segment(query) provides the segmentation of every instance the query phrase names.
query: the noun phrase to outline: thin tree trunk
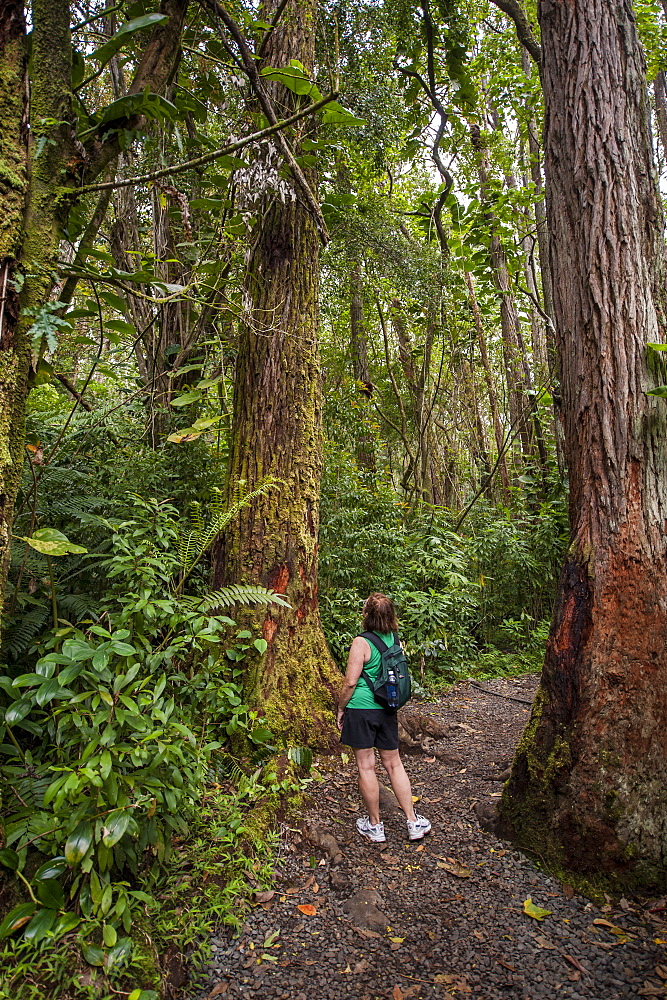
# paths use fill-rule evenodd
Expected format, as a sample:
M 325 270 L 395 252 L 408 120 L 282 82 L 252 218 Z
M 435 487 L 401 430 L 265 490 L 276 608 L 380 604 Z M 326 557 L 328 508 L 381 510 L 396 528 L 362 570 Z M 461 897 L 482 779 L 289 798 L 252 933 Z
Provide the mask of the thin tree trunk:
M 504 501 L 509 502 L 509 477 L 504 446 L 504 435 L 500 418 L 497 398 L 488 356 L 485 333 L 473 283 L 472 275 L 466 271 L 466 279 L 475 325 L 480 353 L 484 374 L 494 430 L 497 453 L 500 457 L 499 465 Z
M 267 198 L 256 229 L 249 258 L 245 291 L 247 314 L 239 342 L 229 469 L 229 496 L 232 500 L 241 481 L 249 491 L 270 474 L 281 479 L 279 486 L 242 513 L 214 554 L 214 583 L 260 583 L 286 596 L 292 607 L 269 606 L 260 625 L 268 650 L 249 670 L 244 684 L 251 705 L 262 708 L 273 727 L 303 740 L 332 735 L 332 691 L 338 677 L 321 629 L 317 596 L 317 546 L 321 468 L 321 385 L 317 343 L 319 242 L 316 223 L 295 190 L 293 199 Z M 281 67 L 298 58 L 309 73 L 313 67 L 316 0 L 289 0 L 277 27 L 271 34 L 263 53 L 267 65 Z M 282 106 L 292 107 L 292 94 L 273 84 L 273 99 Z M 262 9 L 269 21 L 277 6 L 273 2 Z M 308 179 L 313 188 L 315 179 L 311 173 Z
M 364 316 L 363 285 L 360 265 L 356 264 L 351 271 L 350 280 L 350 347 L 354 376 L 359 390 L 366 399 L 371 399 L 373 391 L 368 360 L 368 348 Z M 360 428 L 357 441 L 356 456 L 359 466 L 372 474 L 377 470 L 373 437 L 367 418 L 367 404 L 360 412 Z
M 529 408 L 526 404 L 525 392 L 526 388 L 519 341 L 520 327 L 505 254 L 493 214 L 488 210 L 487 215 L 490 239 L 490 253 L 495 283 L 499 297 L 504 362 L 510 422 L 514 428 L 518 428 L 522 452 L 525 457 L 532 458 L 533 446 L 530 424 L 527 418 Z M 480 184 L 480 196 L 482 201 L 488 201 L 490 185 L 488 154 L 478 126 L 474 124 L 471 129 L 472 144 L 477 154 L 477 162 Z
M 613 872 L 617 892 L 626 884 L 667 884 L 667 534 L 667 418 L 665 401 L 644 394 L 657 380 L 647 357 L 647 343 L 664 340 L 665 266 L 661 206 L 654 178 L 644 62 L 629 1 L 610 5 L 604 0 L 541 1 L 547 202 L 552 249 L 554 299 L 570 487 L 571 544 L 562 574 L 540 688 L 503 797 L 501 821 L 504 831 L 557 866 L 580 872 Z

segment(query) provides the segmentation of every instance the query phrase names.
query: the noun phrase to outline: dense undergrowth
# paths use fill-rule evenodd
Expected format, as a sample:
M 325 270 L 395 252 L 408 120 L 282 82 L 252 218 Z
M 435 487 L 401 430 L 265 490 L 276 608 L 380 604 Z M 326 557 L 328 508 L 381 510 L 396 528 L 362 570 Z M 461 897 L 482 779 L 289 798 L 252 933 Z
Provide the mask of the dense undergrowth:
M 257 587 L 208 595 L 207 550 L 241 503 L 225 510 L 218 490 L 225 466 L 198 444 L 169 456 L 132 442 L 121 456 L 117 442 L 132 429 L 132 414 L 95 427 L 87 413 L 75 417 L 52 462 L 27 466 L 16 520 L 0 692 L 3 843 L 0 852 L 0 998 L 35 1000 L 39 997 L 151 1000 L 178 986 L 205 957 L 209 932 L 220 925 L 240 926 L 249 895 L 271 881 L 271 830 L 279 799 L 298 794 L 303 781 L 289 768 L 276 778 L 275 755 L 286 752 L 302 762 L 308 753 L 280 745 L 242 698 L 243 660 L 263 653 L 264 641 L 233 623 L 236 605 L 281 599 Z M 361 601 L 372 590 L 384 590 L 394 598 L 416 681 L 431 691 L 465 676 L 483 677 L 538 668 L 542 654 L 557 568 L 564 548 L 564 498 L 528 504 L 518 496 L 513 509 L 477 502 L 459 531 L 453 511 L 403 502 L 388 476 L 359 474 L 348 455 L 328 453 L 322 495 L 320 597 L 326 636 L 341 669 L 360 620 Z M 44 407 L 52 391 L 35 392 L 30 438 L 48 455 L 63 420 Z
M 352 638 L 358 632 L 362 601 L 374 589 L 390 594 L 398 607 L 401 635 L 416 676 L 429 686 L 449 683 L 466 676 L 493 676 L 538 668 L 544 653 L 555 585 L 567 542 L 567 512 L 563 489 L 554 489 L 554 498 L 529 505 L 519 499 L 512 509 L 478 501 L 459 530 L 454 530 L 460 513 L 426 505 L 409 505 L 400 498 L 387 475 L 370 476 L 352 470 L 352 462 L 342 459 L 332 454 L 325 473 L 322 503 L 320 577 L 320 603 L 327 639 L 336 659 L 342 667 Z

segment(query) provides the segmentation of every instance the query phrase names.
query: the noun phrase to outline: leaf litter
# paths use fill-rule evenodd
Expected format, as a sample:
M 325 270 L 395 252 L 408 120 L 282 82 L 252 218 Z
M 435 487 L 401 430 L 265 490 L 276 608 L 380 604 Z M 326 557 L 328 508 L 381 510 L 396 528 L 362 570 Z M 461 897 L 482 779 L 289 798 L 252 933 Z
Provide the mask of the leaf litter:
M 316 767 L 325 780 L 313 789 L 304 818 L 328 828 L 344 847 L 342 860 L 334 864 L 296 830 L 286 833 L 276 862 L 277 890 L 255 887 L 254 906 L 245 914 L 243 948 L 230 954 L 224 938 L 213 965 L 215 979 L 202 986 L 201 1000 L 225 978 L 225 996 L 261 996 L 263 1000 L 312 995 L 320 1000 L 369 999 L 376 996 L 378 979 L 387 983 L 382 996 L 402 1000 L 412 997 L 427 1000 L 435 995 L 480 995 L 485 1000 L 502 1000 L 510 994 L 535 1000 L 566 995 L 571 987 L 585 997 L 599 970 L 613 961 L 615 978 L 637 977 L 626 995 L 666 997 L 667 925 L 660 922 L 665 900 L 613 902 L 597 910 L 567 884 L 559 885 L 527 858 L 478 828 L 475 809 L 499 787 L 483 776 L 506 768 L 525 722 L 509 703 L 486 710 L 487 697 L 461 683 L 449 691 L 437 707 L 446 723 L 470 721 L 469 732 L 459 729 L 447 739 L 447 760 L 404 755 L 404 763 L 434 828 L 427 841 L 415 845 L 406 842 L 404 821 L 398 813 L 383 816 L 388 840 L 382 852 L 357 836 L 348 808 L 360 809 L 353 761 L 319 759 Z M 352 920 L 341 912 L 341 904 L 361 890 L 376 893 L 376 912 L 381 924 L 363 926 L 362 914 Z M 499 689 L 531 696 L 538 678 L 490 681 Z M 541 984 L 535 984 L 535 962 L 540 962 Z M 461 892 L 453 893 L 452 877 L 459 879 Z M 643 923 L 651 930 L 650 936 L 635 929 Z M 548 900 L 548 910 L 532 902 Z M 472 696 L 468 703 L 460 693 L 467 690 Z M 458 767 L 450 763 L 459 754 Z M 523 908 L 529 901 L 535 912 Z

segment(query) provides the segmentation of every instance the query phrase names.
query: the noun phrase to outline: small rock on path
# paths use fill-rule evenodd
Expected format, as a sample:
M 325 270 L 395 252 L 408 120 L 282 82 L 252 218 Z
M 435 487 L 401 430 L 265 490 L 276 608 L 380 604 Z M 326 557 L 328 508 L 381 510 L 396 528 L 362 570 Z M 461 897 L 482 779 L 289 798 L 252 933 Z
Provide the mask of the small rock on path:
M 313 825 L 336 838 L 343 857 L 336 865 L 330 853 L 285 828 L 276 865 L 276 892 L 272 899 L 254 906 L 239 938 L 215 937 L 211 965 L 202 972 L 198 996 L 201 1000 L 257 997 L 263 1000 L 394 1000 L 468 996 L 492 1000 L 554 1000 L 617 1000 L 667 994 L 667 910 L 650 913 L 641 903 L 627 900 L 601 909 L 562 886 L 527 858 L 479 827 L 474 807 L 501 793 L 502 780 L 528 715 L 538 678 L 534 675 L 483 682 L 481 687 L 519 700 L 496 697 L 462 681 L 434 704 L 418 708 L 446 728 L 447 735 L 435 742 L 433 756 L 408 751 L 402 754 L 421 811 L 432 821 L 433 831 L 424 841 L 409 843 L 402 814 L 391 808 L 384 811 L 387 844 L 372 844 L 357 835 L 354 821 L 362 812 L 353 759 L 321 758 L 316 766 L 325 779 L 313 788 L 303 830 Z M 540 923 L 522 912 L 526 898 L 551 913 Z

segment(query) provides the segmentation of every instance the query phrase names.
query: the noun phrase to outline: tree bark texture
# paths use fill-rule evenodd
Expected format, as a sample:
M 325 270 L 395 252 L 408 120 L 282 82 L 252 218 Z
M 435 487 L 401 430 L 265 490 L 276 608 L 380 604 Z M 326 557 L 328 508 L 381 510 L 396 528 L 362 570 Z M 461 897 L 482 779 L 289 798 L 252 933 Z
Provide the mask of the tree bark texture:
M 2 208 L 0 215 L 0 561 L 0 579 L 4 579 L 7 572 L 11 531 L 13 500 L 18 485 L 23 456 L 23 440 L 14 432 L 23 407 L 17 403 L 24 398 L 29 361 L 29 346 L 25 337 L 17 343 L 17 324 L 19 316 L 18 292 L 14 284 L 21 247 L 21 236 L 27 186 L 27 136 L 25 126 L 27 115 L 27 56 L 25 44 L 25 27 L 22 0 L 16 0 L 0 5 L 0 201 Z
M 653 167 L 644 61 L 629 2 L 541 0 L 539 7 L 542 28 L 547 208 L 551 242 L 554 302 L 570 487 L 571 546 L 562 574 L 540 688 L 503 797 L 500 824 L 514 839 L 571 871 L 610 873 L 633 884 L 665 884 L 667 872 L 667 427 L 664 402 L 644 392 L 665 378 L 647 358 L 647 343 L 663 340 L 664 253 L 661 211 Z
M 246 318 L 240 334 L 229 467 L 229 493 L 232 500 L 240 482 L 250 491 L 268 474 L 280 478 L 280 486 L 253 503 L 227 531 L 214 556 L 214 583 L 258 583 L 285 595 L 292 608 L 269 606 L 260 625 L 269 649 L 245 677 L 246 696 L 254 706 L 261 708 L 274 728 L 302 739 L 332 739 L 332 692 L 337 683 L 337 671 L 328 652 L 319 617 L 317 587 L 319 496 L 321 473 L 321 379 L 318 355 L 318 266 L 319 244 L 316 222 L 296 190 L 294 198 L 283 201 L 268 194 L 250 248 L 245 291 Z M 289 0 L 265 48 L 265 64 L 278 67 L 298 58 L 309 72 L 313 67 L 316 1 Z M 272 96 L 277 107 L 294 106 L 287 90 L 272 84 Z M 262 9 L 269 22 L 276 6 L 268 4 Z M 313 189 L 315 177 L 310 171 L 308 182 Z
M 75 144 L 71 110 L 71 81 L 72 59 L 69 3 L 64 0 L 34 0 L 32 6 L 31 65 L 29 86 L 23 5 L 16 0 L 6 0 L 0 4 L 0 510 L 0 607 L 4 599 L 14 507 L 23 465 L 25 409 L 31 370 L 30 328 L 38 311 L 47 303 L 52 292 L 61 237 L 68 215 L 77 199 L 65 186 L 94 178 L 116 159 L 120 148 L 117 134 L 93 136 L 84 155 L 80 144 Z M 175 65 L 188 0 L 164 0 L 162 10 L 170 15 L 169 21 L 153 30 L 133 82 L 134 93 L 147 89 L 160 93 Z M 145 119 L 135 114 L 126 124 L 139 128 Z
M 371 399 L 374 388 L 371 381 L 368 357 L 368 347 L 364 317 L 363 282 L 360 264 L 355 264 L 350 274 L 350 348 L 354 377 L 360 392 L 366 399 Z M 360 426 L 357 439 L 356 454 L 357 464 L 363 469 L 374 474 L 376 470 L 376 460 L 373 433 L 368 421 L 366 405 L 360 411 Z

